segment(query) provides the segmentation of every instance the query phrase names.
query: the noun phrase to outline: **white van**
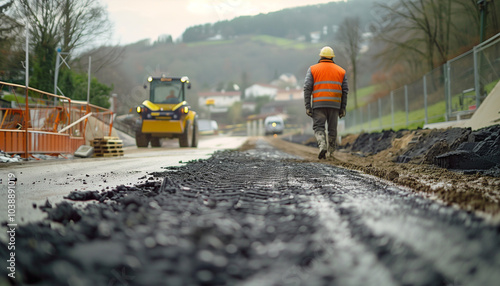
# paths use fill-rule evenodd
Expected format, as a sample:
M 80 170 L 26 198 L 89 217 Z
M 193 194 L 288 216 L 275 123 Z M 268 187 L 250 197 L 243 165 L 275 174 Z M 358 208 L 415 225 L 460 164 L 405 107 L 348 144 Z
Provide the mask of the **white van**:
M 265 135 L 283 134 L 284 127 L 284 123 L 283 119 L 279 116 L 267 116 L 264 122 L 265 130 Z

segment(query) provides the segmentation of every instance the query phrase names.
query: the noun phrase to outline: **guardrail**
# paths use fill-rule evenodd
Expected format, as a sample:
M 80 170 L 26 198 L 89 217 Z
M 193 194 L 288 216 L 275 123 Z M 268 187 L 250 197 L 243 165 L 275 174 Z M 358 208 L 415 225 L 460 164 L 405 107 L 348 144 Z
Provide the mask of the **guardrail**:
M 15 154 L 22 154 L 25 159 L 36 153 L 53 154 L 70 154 L 77 150 L 79 146 L 91 141 L 94 137 L 111 135 L 113 116 L 111 111 L 85 102 L 73 101 L 68 97 L 56 95 L 32 88 L 0 81 L 0 89 L 9 89 L 9 100 L 14 107 L 8 108 L 0 108 L 0 149 L 6 153 Z M 19 94 L 24 90 L 24 95 Z

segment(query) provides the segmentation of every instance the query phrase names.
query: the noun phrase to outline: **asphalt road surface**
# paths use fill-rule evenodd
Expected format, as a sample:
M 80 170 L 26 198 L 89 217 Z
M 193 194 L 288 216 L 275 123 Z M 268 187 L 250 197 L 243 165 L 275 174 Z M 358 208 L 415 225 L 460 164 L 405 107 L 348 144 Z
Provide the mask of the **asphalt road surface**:
M 33 207 L 33 203 L 40 207 L 47 199 L 52 203 L 58 203 L 73 190 L 99 190 L 114 187 L 121 184 L 130 185 L 137 183 L 137 179 L 147 174 L 147 172 L 161 171 L 163 167 L 182 165 L 189 161 L 199 159 L 205 159 L 218 150 L 239 148 L 247 138 L 244 137 L 202 137 L 199 144 L 199 148 L 179 148 L 177 140 L 168 140 L 163 143 L 164 148 L 146 148 L 126 147 L 124 157 L 91 158 L 67 160 L 62 159 L 20 163 L 4 164 L 0 165 L 0 175 L 2 192 L 7 189 L 8 175 L 13 173 L 17 180 L 16 193 L 17 223 L 34 221 L 44 217 L 44 213 Z M 0 202 L 0 214 L 7 214 L 7 200 L 3 198 Z M 8 218 L 0 216 L 0 222 Z
M 61 167 L 58 183 L 78 191 L 70 196 L 75 199 L 91 199 L 101 202 L 79 207 L 63 202 L 47 210 L 48 218 L 45 222 L 19 227 L 16 234 L 17 273 L 22 280 L 8 280 L 5 267 L 0 268 L 0 282 L 52 285 L 365 285 L 498 285 L 500 278 L 500 228 L 466 212 L 451 208 L 370 176 L 324 164 L 305 161 L 277 150 L 263 141 L 242 151 L 219 151 L 206 160 L 198 160 L 178 167 L 161 162 L 159 153 L 144 161 L 141 156 L 112 160 L 92 160 L 93 164 L 66 171 L 70 167 Z M 82 186 L 94 191 L 104 178 L 110 183 L 126 184 L 99 192 L 81 192 Z M 5 244 L 0 244 L 0 256 L 8 255 Z M 79 169 L 78 179 L 87 181 L 86 185 L 79 181 L 71 181 Z M 57 226 L 46 221 L 61 222 Z M 96 170 L 88 170 L 89 166 L 95 166 Z M 36 182 L 43 180 L 43 172 Z M 102 168 L 108 169 L 104 175 Z

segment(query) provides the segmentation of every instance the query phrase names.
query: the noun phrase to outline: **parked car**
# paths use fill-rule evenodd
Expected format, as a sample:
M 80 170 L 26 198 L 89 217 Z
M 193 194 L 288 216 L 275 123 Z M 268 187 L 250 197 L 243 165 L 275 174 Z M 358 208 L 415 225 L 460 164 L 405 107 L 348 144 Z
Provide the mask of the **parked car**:
M 284 129 L 284 122 L 281 116 L 267 116 L 264 122 L 265 130 L 265 135 L 267 135 L 282 134 Z

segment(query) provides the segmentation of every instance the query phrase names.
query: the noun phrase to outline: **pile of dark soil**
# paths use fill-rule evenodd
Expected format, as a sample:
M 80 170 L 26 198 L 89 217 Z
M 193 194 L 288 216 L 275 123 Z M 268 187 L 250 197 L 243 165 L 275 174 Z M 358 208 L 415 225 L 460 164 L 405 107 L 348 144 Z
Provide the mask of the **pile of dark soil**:
M 391 147 L 392 145 L 392 141 L 396 138 L 401 138 L 406 131 L 402 130 L 397 132 L 391 130 L 383 131 L 379 133 L 364 133 L 360 134 L 356 140 L 350 147 L 348 143 L 340 147 L 346 148 L 350 148 L 351 152 L 360 152 L 366 155 L 371 155 L 376 154 Z
M 466 141 L 468 137 L 471 133 L 471 129 L 456 128 L 444 129 L 446 130 L 434 129 L 429 131 L 425 130 L 416 133 L 416 135 L 403 154 L 397 157 L 396 162 L 405 163 L 412 161 L 414 163 L 432 163 L 435 156 L 457 148 L 462 142 Z
M 420 129 L 411 131 L 406 130 L 395 132 L 391 130 L 378 133 L 361 133 L 353 143 L 349 142 L 339 147 L 345 150 L 367 156 L 377 154 L 382 151 L 394 148 L 391 153 L 395 155 L 391 160 L 398 163 L 430 164 L 451 170 L 458 171 L 468 174 L 478 173 L 496 177 L 500 177 L 500 125 L 494 125 L 474 132 L 469 128 L 457 128 L 424 130 Z M 410 135 L 412 139 L 403 146 L 398 146 L 394 143 L 397 139 Z
M 480 172 L 484 174 L 493 176 L 500 177 L 500 125 L 489 127 L 473 132 L 468 136 L 468 140 L 462 143 L 456 148 L 449 148 L 453 150 L 449 152 L 435 156 L 434 163 L 445 168 L 455 170 L 462 170 L 467 173 L 473 173 Z

